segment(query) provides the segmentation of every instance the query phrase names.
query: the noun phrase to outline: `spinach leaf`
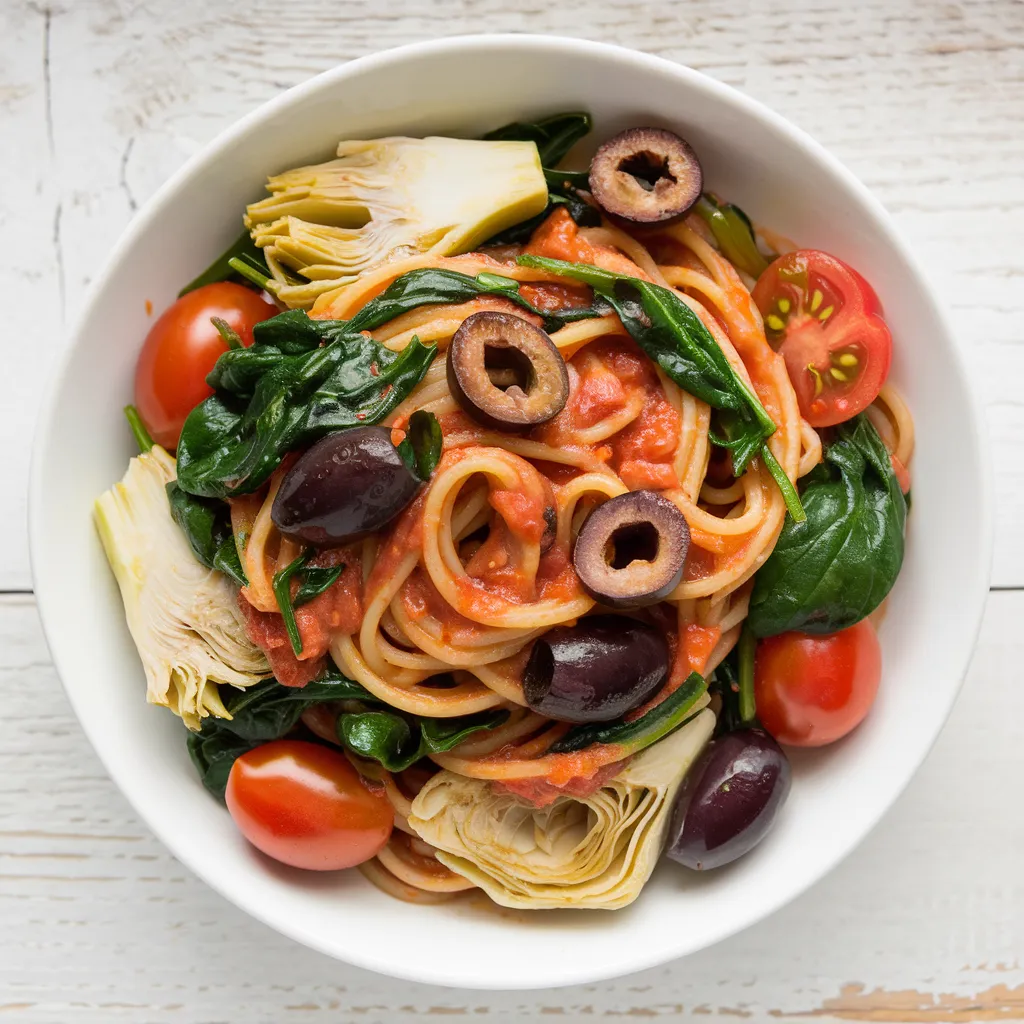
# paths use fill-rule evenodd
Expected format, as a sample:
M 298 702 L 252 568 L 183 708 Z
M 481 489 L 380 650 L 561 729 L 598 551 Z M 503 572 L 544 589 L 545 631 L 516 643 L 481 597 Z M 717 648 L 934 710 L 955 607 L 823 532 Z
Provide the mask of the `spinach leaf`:
M 171 481 L 166 488 L 172 517 L 184 534 L 196 558 L 201 564 L 225 573 L 240 586 L 246 586 L 248 581 L 242 566 L 231 527 L 229 510 L 226 504 L 218 500 L 201 498 L 188 494 L 179 487 L 175 481 Z
M 443 438 L 439 423 L 433 414 L 422 410 L 418 410 L 409 417 L 406 436 L 397 448 L 399 453 L 412 473 L 423 482 L 428 481 L 442 456 Z
M 399 354 L 358 333 L 352 333 L 334 321 L 316 322 L 305 318 L 299 338 L 308 339 L 310 324 L 327 344 L 292 355 L 275 344 L 225 352 L 220 359 L 230 361 L 231 377 L 216 367 L 210 376 L 220 390 L 191 411 L 184 425 L 177 452 L 178 485 L 190 494 L 219 498 L 252 492 L 265 482 L 287 452 L 306 447 L 327 434 L 342 429 L 381 422 L 407 396 L 424 375 L 436 353 L 436 346 L 425 346 L 415 339 Z M 295 347 L 303 342 L 292 338 L 288 345 Z
M 482 729 L 492 729 L 506 721 L 510 715 L 507 710 L 490 711 L 451 718 L 434 718 L 406 716 L 390 711 L 371 710 L 357 713 L 345 713 L 339 716 L 337 727 L 339 738 L 348 749 L 359 756 L 377 761 L 391 772 L 401 771 L 430 754 L 451 750 L 469 736 Z
M 796 490 L 765 443 L 777 427 L 747 383 L 737 374 L 713 337 L 693 311 L 674 291 L 645 281 L 582 264 L 524 254 L 517 259 L 520 264 L 543 269 L 588 284 L 615 309 L 627 331 L 651 359 L 676 383 L 720 412 L 719 420 L 724 432 L 710 434 L 713 443 L 731 450 L 734 474 L 740 475 L 755 456 L 760 457 L 779 487 L 792 518 L 801 522 L 805 516 Z
M 824 463 L 807 475 L 801 496 L 808 519 L 803 523 L 786 522 L 774 550 L 756 575 L 747 623 L 760 638 L 796 629 L 814 633 L 829 633 L 849 627 L 870 614 L 885 599 L 902 566 L 907 505 L 894 474 L 888 452 L 868 418 L 860 416 L 835 428 L 834 439 L 824 447 Z
M 732 204 L 720 204 L 715 196 L 705 192 L 696 205 L 696 211 L 710 228 L 721 251 L 732 264 L 756 279 L 766 268 L 769 262 L 758 249 L 750 220 L 740 208 Z
M 707 682 L 695 671 L 669 696 L 635 720 L 628 722 L 622 719 L 613 722 L 582 725 L 573 728 L 550 747 L 550 753 L 566 753 L 581 750 L 593 744 L 614 744 L 624 746 L 626 753 L 635 753 L 655 743 L 684 723 L 689 717 L 695 703 L 707 691 Z
M 551 116 L 536 122 L 513 122 L 485 134 L 483 138 L 490 141 L 531 141 L 536 144 L 542 165 L 546 168 L 556 166 L 576 143 L 592 130 L 592 118 L 587 112 L 571 112 Z
M 231 261 L 239 261 L 261 275 L 264 280 L 269 279 L 270 274 L 261 249 L 252 241 L 250 233 L 246 230 L 198 276 L 178 292 L 179 297 L 206 285 L 242 276 Z
M 283 737 L 296 726 L 302 713 L 307 707 L 323 702 L 356 700 L 373 703 L 376 699 L 360 685 L 334 671 L 300 688 L 286 687 L 271 678 L 241 691 L 231 689 L 223 702 L 232 719 L 206 718 L 198 732 L 188 733 L 187 750 L 207 789 L 222 800 L 231 766 L 238 756 L 263 743 Z
M 507 298 L 525 310 L 543 318 L 545 330 L 552 332 L 570 322 L 600 316 L 603 310 L 597 307 L 571 308 L 559 311 L 541 311 L 521 296 L 519 282 L 498 274 L 482 273 L 473 277 L 445 269 L 426 268 L 408 272 L 398 278 L 379 296 L 371 301 L 347 323 L 349 329 L 357 331 L 373 330 L 403 313 L 430 304 L 459 304 L 485 294 Z
M 272 586 L 294 654 L 299 657 L 304 649 L 294 613 L 295 609 L 317 597 L 335 583 L 345 568 L 344 564 L 332 567 L 316 567 L 306 565 L 315 552 L 312 548 L 306 550 L 273 577 Z M 294 596 L 291 592 L 291 582 L 297 578 L 298 588 Z

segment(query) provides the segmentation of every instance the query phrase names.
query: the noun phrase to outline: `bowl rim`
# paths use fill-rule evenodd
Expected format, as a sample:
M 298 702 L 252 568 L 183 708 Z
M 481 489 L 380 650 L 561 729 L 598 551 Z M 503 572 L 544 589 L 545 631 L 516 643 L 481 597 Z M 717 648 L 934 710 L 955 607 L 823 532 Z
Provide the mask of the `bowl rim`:
M 501 986 L 456 970 L 421 970 L 415 963 L 395 964 L 356 947 L 342 954 L 317 934 L 291 924 L 285 915 L 264 910 L 225 878 L 215 878 L 203 863 L 179 856 L 174 839 L 154 823 L 144 802 L 129 795 L 83 724 L 83 730 L 112 781 L 153 834 L 204 883 L 253 918 L 303 945 L 372 972 L 415 982 L 468 989 L 507 990 L 592 983 L 659 966 L 726 939 L 772 915 L 831 873 L 869 834 L 900 797 L 934 745 L 961 690 L 980 632 L 990 583 L 994 538 L 993 472 L 985 418 L 976 380 L 941 300 L 878 198 L 835 156 L 803 130 L 756 99 L 734 87 L 670 59 L 610 43 L 555 35 L 493 33 L 452 36 L 406 44 L 359 57 L 338 65 L 276 95 L 226 127 L 184 162 L 132 217 L 93 280 L 47 380 L 36 419 L 29 475 L 28 508 L 29 552 L 34 595 L 45 635 L 61 685 L 80 723 L 84 722 L 74 686 L 67 684 L 75 670 L 55 653 L 56 620 L 47 614 L 46 586 L 40 587 L 45 547 L 40 513 L 43 503 L 43 463 L 56 417 L 58 396 L 78 341 L 119 263 L 178 191 L 202 167 L 222 158 L 236 139 L 269 118 L 346 79 L 413 58 L 443 55 L 452 57 L 496 47 L 511 52 L 588 55 L 609 65 L 627 65 L 676 77 L 698 92 L 706 93 L 767 124 L 819 165 L 866 208 L 873 218 L 871 227 L 902 260 L 920 293 L 946 331 L 950 356 L 968 394 L 963 423 L 977 461 L 980 558 L 973 579 L 963 581 L 974 610 L 973 620 L 964 624 L 962 650 L 951 670 L 958 682 L 950 689 L 937 728 L 922 749 L 919 758 L 880 800 L 861 835 L 816 866 L 814 870 L 764 902 L 753 917 L 739 925 L 723 927 L 697 948 L 683 941 L 625 945 L 613 972 L 582 963 L 561 971 L 561 980 L 506 979 Z

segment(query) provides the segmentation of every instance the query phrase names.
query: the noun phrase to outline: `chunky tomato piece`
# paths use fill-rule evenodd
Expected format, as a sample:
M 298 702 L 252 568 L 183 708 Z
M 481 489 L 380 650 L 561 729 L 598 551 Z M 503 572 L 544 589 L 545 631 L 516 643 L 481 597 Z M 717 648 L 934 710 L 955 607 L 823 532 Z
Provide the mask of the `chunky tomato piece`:
M 784 357 L 804 418 L 814 427 L 830 426 L 852 418 L 874 401 L 886 379 L 891 362 L 892 339 L 875 292 L 860 274 L 833 256 L 817 250 L 799 250 L 779 257 L 761 274 L 752 294 L 764 320 L 767 339 Z
M 388 841 L 393 827 L 394 812 L 383 791 L 366 784 L 342 753 L 317 744 L 292 740 L 278 740 L 261 745 L 237 758 L 230 771 L 225 797 L 228 809 L 240 832 L 263 853 L 288 865 L 311 870 L 334 870 L 352 867 L 373 858 Z
M 239 335 L 244 346 L 252 345 L 252 328 L 257 323 L 277 315 L 278 309 L 252 289 L 230 282 L 220 282 L 201 287 L 181 297 L 160 316 L 150 329 L 137 363 L 135 382 L 135 404 L 153 439 L 169 450 L 175 449 L 185 419 L 190 411 L 213 392 L 205 379 L 221 354 L 227 350 L 227 344 L 211 321 L 215 317 L 222 319 Z
M 881 651 L 873 625 L 866 619 L 853 626 L 832 634 L 820 635 L 790 632 L 762 640 L 758 644 L 755 665 L 755 694 L 757 714 L 766 729 L 781 743 L 799 746 L 822 746 L 845 736 L 863 720 L 875 699 L 881 675 Z

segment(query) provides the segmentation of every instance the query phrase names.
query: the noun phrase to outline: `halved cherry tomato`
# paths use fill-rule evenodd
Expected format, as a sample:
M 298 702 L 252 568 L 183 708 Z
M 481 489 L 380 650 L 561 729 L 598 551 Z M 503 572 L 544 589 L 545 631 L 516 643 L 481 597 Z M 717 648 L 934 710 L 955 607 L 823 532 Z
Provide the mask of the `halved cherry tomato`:
M 153 439 L 170 450 L 176 447 L 183 423 L 189 412 L 213 392 L 205 380 L 217 359 L 228 347 L 211 321 L 212 317 L 222 318 L 238 334 L 246 347 L 252 344 L 252 326 L 279 313 L 278 309 L 251 289 L 231 282 L 221 282 L 204 286 L 181 297 L 158 318 L 148 333 L 136 367 L 135 404 Z
M 881 674 L 881 651 L 873 625 L 867 619 L 834 634 L 823 635 L 789 632 L 761 640 L 757 647 L 755 666 L 755 697 L 757 714 L 765 728 L 781 743 L 798 746 L 821 746 L 832 742 L 847 734 L 863 720 L 876 696 Z
M 312 870 L 346 869 L 371 859 L 385 846 L 392 832 L 395 814 L 383 791 L 369 787 L 342 753 L 314 743 L 292 740 L 276 740 L 260 746 L 238 757 L 230 770 L 225 797 L 231 817 L 246 839 L 268 856 L 292 866 Z
M 817 250 L 800 250 L 780 256 L 760 276 L 753 291 L 753 297 L 764 318 L 767 341 L 784 356 L 803 417 L 814 427 L 830 426 L 851 419 L 874 401 L 887 377 L 892 357 L 892 336 L 881 314 L 881 305 L 873 289 L 860 274 L 833 256 Z

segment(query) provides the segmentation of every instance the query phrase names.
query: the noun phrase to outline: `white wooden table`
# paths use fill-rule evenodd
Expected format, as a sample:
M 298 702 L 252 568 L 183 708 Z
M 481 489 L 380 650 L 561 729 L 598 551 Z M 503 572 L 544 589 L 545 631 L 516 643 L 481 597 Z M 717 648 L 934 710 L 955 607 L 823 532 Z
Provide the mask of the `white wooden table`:
M 0 718 L 0 1022 L 318 1022 L 482 1019 L 717 1016 L 912 1021 L 1024 1019 L 1024 799 L 1021 795 L 1024 736 L 1024 545 L 1016 502 L 1024 497 L 1024 130 L 1024 4 L 1010 0 L 796 0 L 759 4 L 751 0 L 569 0 L 524 6 L 503 0 L 94 0 L 0 0 L 0 269 L 5 290 L 0 336 Z M 834 874 L 768 922 L 683 962 L 606 984 L 530 994 L 457 992 L 386 980 L 313 954 L 248 919 L 184 870 L 141 825 L 103 772 L 72 716 L 49 661 L 34 607 L 25 541 L 23 496 L 37 395 L 86 287 L 132 213 L 187 156 L 241 114 L 279 91 L 337 63 L 380 48 L 437 34 L 527 29 L 617 41 L 685 62 L 758 97 L 821 139 L 880 195 L 945 296 L 957 331 L 971 351 L 990 418 L 999 503 L 994 582 L 984 631 L 963 696 L 934 751 L 906 794 L 873 835 Z

